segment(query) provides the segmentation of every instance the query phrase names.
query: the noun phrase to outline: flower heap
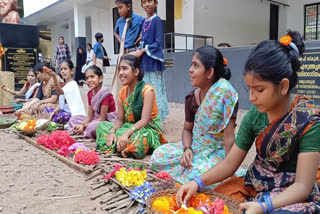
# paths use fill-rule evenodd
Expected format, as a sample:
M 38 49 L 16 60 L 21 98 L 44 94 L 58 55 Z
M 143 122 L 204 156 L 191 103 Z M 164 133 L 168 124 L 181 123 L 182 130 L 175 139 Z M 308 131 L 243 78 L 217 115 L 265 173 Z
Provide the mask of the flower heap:
M 63 156 L 67 156 L 68 154 L 68 148 L 76 141 L 72 138 L 71 138 L 67 131 L 53 131 L 50 135 L 44 134 L 38 137 L 37 142 L 38 145 L 42 145 L 51 150 L 58 150 L 57 153 L 63 155 Z
M 136 200 L 138 202 L 142 205 L 146 205 L 146 201 L 152 194 L 156 192 L 151 185 L 151 183 L 149 182 L 144 182 L 144 184 L 138 187 L 131 191 L 130 192 L 130 196 L 132 200 Z
M 18 127 L 20 130 L 25 131 L 34 131 L 34 130 L 36 126 L 36 120 L 29 120 L 26 122 L 21 122 Z
M 153 209 L 161 212 L 167 214 L 231 214 L 233 213 L 229 212 L 228 208 L 221 199 L 217 198 L 213 202 L 210 200 L 210 196 L 209 196 L 205 194 L 201 193 L 194 196 L 192 196 L 189 201 L 188 206 L 184 205 L 179 208 L 178 207 L 176 203 L 176 197 L 174 196 L 165 196 L 158 198 L 153 201 L 152 206 Z
M 117 180 L 123 185 L 128 187 L 135 186 L 141 186 L 145 182 L 147 175 L 146 171 L 145 170 L 141 171 L 140 169 L 132 169 L 120 168 L 120 170 L 115 173 L 116 175 Z
M 92 150 L 90 151 L 85 150 L 81 148 L 77 150 L 76 151 L 74 157 L 74 161 L 78 163 L 82 163 L 86 165 L 96 165 L 100 160 L 98 153 Z

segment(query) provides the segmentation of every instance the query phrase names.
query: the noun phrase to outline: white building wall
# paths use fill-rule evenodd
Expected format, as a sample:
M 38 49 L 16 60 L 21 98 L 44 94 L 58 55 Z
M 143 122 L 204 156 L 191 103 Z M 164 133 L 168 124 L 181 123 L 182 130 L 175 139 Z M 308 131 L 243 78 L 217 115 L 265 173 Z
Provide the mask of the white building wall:
M 190 34 L 197 34 L 195 30 L 195 20 L 194 22 L 195 16 L 195 0 L 183 0 L 182 3 L 182 18 L 180 19 L 175 19 L 175 24 L 174 22 L 175 28 L 175 33 Z M 185 49 L 186 47 L 186 39 L 183 37 L 175 37 L 175 48 L 178 49 Z M 193 39 L 189 38 L 187 44 L 188 42 L 188 47 L 189 49 L 193 47 Z
M 239 1 L 229 0 L 197 0 L 195 7 L 195 19 L 194 28 L 195 34 L 214 36 L 214 44 L 217 45 L 224 42 L 231 44 L 232 46 L 236 46 L 254 44 L 258 42 L 269 38 L 270 2 L 264 0 L 260 1 L 254 0 L 243 0 Z M 285 31 L 286 21 L 286 14 L 288 7 L 279 6 L 279 20 L 281 20 L 279 24 L 279 36 Z M 277 1 L 287 3 L 287 0 L 279 0 Z
M 60 1 L 58 0 L 23 0 L 24 12 L 24 16 L 26 17 L 54 3 Z

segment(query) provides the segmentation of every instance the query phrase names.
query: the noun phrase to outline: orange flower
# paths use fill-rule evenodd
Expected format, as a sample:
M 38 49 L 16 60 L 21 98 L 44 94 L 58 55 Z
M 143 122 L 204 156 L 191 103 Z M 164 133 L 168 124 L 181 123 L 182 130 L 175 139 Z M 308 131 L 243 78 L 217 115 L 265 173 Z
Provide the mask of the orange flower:
M 224 56 L 223 58 L 223 63 L 226 67 L 228 65 L 228 61 Z
M 292 41 L 292 40 L 291 36 L 287 35 L 286 35 L 282 37 L 281 36 L 280 43 L 283 45 L 288 46 Z

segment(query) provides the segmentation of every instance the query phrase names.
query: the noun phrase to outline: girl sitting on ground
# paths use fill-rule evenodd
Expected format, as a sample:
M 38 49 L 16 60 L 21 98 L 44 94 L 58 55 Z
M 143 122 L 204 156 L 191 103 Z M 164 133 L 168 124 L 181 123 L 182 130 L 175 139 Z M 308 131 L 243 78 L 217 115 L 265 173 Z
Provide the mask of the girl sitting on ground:
M 35 98 L 25 103 L 22 109 L 18 110 L 17 113 L 26 113 L 32 115 L 38 114 L 39 113 L 43 113 L 45 110 L 45 108 L 55 108 L 59 105 L 58 102 L 58 96 L 55 85 L 54 80 L 54 78 L 45 72 L 44 71 L 44 67 L 46 67 L 52 70 L 54 70 L 54 68 L 49 65 L 49 63 L 44 62 L 40 62 L 35 66 L 34 71 L 36 72 L 37 76 L 41 83 L 38 91 Z M 62 79 L 58 76 L 56 77 L 58 80 L 59 84 L 64 85 L 64 83 Z
M 66 84 L 61 88 L 58 81 L 57 75 L 51 70 L 46 71 L 49 75 L 53 77 L 56 89 L 59 96 L 59 105 L 54 109 L 47 109 L 48 112 L 54 112 L 52 120 L 57 123 L 64 124 L 68 123 L 71 116 L 86 116 L 85 108 L 82 100 L 79 88 L 76 81 L 73 80 L 73 76 L 74 66 L 71 60 L 62 60 L 60 66 L 60 73 Z
M 70 118 L 69 122 L 68 133 L 73 134 L 79 135 L 83 134 L 83 137 L 88 138 L 92 138 L 96 136 L 96 129 L 99 123 L 103 121 L 108 121 L 113 122 L 116 120 L 117 116 L 114 98 L 109 89 L 102 86 L 103 74 L 100 68 L 96 66 L 92 66 L 86 69 L 85 75 L 86 83 L 91 90 L 88 93 L 88 113 L 87 117 L 78 115 L 75 115 Z
M 119 92 L 118 103 L 118 118 L 115 123 L 103 122 L 97 127 L 97 148 L 108 153 L 114 153 L 119 152 L 124 157 L 131 157 L 140 159 L 144 158 L 147 153 L 150 153 L 161 145 L 167 142 L 162 133 L 160 118 L 159 119 L 154 89 L 151 85 L 147 84 L 142 80 L 144 75 L 143 71 L 140 70 L 140 63 L 137 57 L 130 55 L 126 55 L 121 58 L 119 70 L 119 77 L 123 86 Z
M 199 87 L 186 96 L 185 105 L 185 120 L 181 143 L 169 143 L 158 148 L 153 154 L 151 158 L 152 167 L 157 170 L 169 172 L 173 178 L 182 183 L 188 182 L 195 176 L 202 174 L 215 165 L 227 155 L 233 145 L 235 138 L 235 133 L 234 133 L 237 110 L 238 94 L 228 81 L 231 77 L 231 73 L 220 51 L 212 46 L 205 46 L 196 50 L 193 56 L 191 66 L 189 72 L 191 79 L 191 86 Z
M 295 86 L 298 80 L 297 73 L 300 69 L 299 55 L 304 52 L 304 44 L 299 33 L 295 32 L 290 32 L 278 41 L 267 40 L 258 44 L 250 54 L 245 66 L 244 79 L 250 91 L 249 99 L 253 102 L 255 108 L 249 111 L 242 123 L 240 129 L 244 130 L 255 125 L 256 120 L 247 120 L 256 116 L 264 118 L 264 127 L 256 139 L 256 148 L 257 154 L 254 161 L 248 169 L 247 174 L 242 178 L 233 178 L 216 187 L 214 191 L 224 194 L 244 203 L 240 204 L 241 210 L 246 210 L 246 214 L 281 213 L 320 213 L 320 199 L 319 184 L 315 182 L 320 156 L 320 135 L 320 120 L 319 113 L 314 107 L 312 100 L 305 96 L 297 95 L 293 96 L 289 93 Z M 197 190 L 201 191 L 204 186 L 219 182 L 232 175 L 245 158 L 253 142 L 249 139 L 237 141 L 225 159 L 202 175 L 196 177 L 190 182 L 183 185 L 177 193 L 177 201 L 179 205 L 186 202 Z M 255 135 L 254 131 L 244 136 Z
M 2 89 L 12 94 L 12 95 L 20 97 L 24 95 L 25 98 L 23 99 L 15 99 L 13 103 L 9 103 L 14 105 L 15 111 L 21 108 L 22 108 L 24 102 L 26 102 L 35 97 L 39 88 L 40 84 L 38 81 L 36 73 L 33 69 L 30 69 L 27 75 L 27 81 L 19 91 L 12 90 L 8 88 L 4 85 L 3 84 Z

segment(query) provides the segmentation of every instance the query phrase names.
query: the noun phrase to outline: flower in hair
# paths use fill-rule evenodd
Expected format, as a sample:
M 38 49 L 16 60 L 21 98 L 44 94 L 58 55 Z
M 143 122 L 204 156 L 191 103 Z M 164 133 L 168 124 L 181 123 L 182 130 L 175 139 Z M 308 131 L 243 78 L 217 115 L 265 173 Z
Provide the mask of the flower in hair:
M 290 44 L 292 41 L 292 39 L 290 35 L 286 35 L 282 37 L 281 36 L 280 42 L 281 44 L 286 46 L 290 45 Z
M 228 65 L 228 61 L 224 56 L 223 58 L 223 63 L 226 67 Z

